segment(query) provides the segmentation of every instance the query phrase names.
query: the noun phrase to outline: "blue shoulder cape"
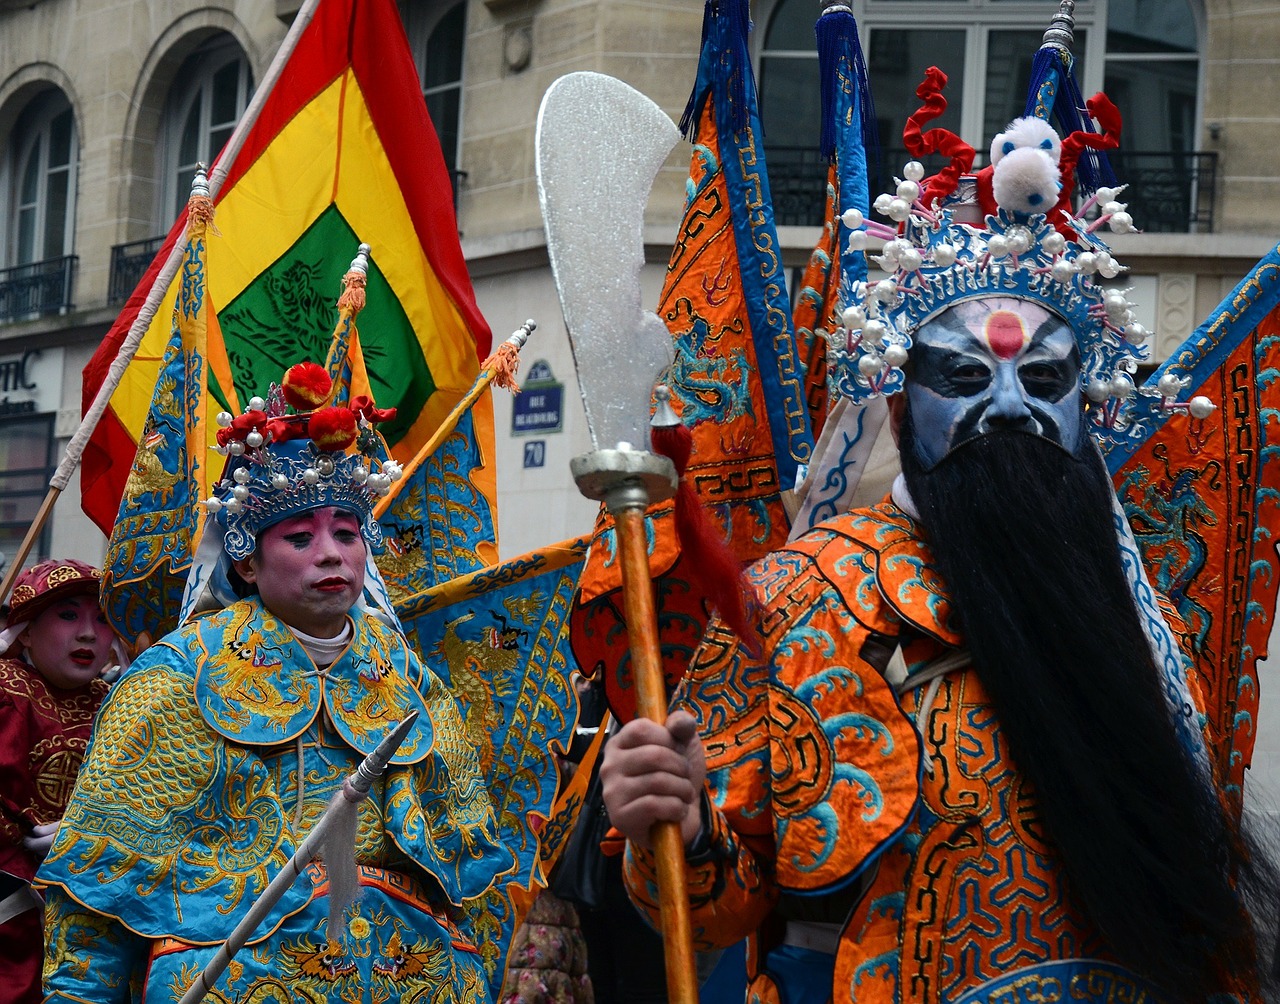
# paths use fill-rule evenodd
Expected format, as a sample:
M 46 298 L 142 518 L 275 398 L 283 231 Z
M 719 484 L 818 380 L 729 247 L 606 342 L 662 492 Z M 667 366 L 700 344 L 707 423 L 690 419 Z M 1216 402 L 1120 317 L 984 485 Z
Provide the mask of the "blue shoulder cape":
M 480 895 L 515 864 L 513 855 L 501 842 L 474 748 L 466 742 L 457 705 L 447 687 L 411 652 L 402 636 L 368 616 L 356 617 L 352 642 L 334 664 L 320 672 L 289 629 L 251 598 L 180 628 L 146 651 L 112 688 L 99 715 L 82 770 L 57 838 L 37 878 L 39 884 L 59 886 L 90 910 L 112 917 L 142 936 L 208 944 L 224 940 L 294 851 L 301 836 L 293 833 L 272 778 L 258 752 L 298 738 L 324 708 L 340 736 L 362 755 L 370 752 L 385 733 L 411 709 L 421 716 L 385 774 L 384 823 L 387 837 L 439 886 L 453 905 Z M 310 882 L 298 880 L 255 936 L 258 941 L 311 900 Z

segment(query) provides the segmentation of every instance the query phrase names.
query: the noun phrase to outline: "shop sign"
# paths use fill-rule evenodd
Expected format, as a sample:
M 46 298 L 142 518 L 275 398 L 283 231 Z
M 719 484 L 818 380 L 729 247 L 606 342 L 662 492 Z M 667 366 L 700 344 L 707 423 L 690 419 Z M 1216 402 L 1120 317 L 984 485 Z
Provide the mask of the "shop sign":
M 61 385 L 63 366 L 63 348 L 33 349 L 21 354 L 0 356 L 0 418 L 58 411 L 61 403 Z

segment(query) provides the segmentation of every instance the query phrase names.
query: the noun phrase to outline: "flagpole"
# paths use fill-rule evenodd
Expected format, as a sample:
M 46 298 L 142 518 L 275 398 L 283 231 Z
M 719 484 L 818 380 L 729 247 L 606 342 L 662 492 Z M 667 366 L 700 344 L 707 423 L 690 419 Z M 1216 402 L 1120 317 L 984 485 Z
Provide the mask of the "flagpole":
M 503 357 L 513 354 L 518 361 L 518 353 L 538 325 L 530 318 L 502 344 L 485 362 L 484 367 L 469 390 L 450 412 L 409 464 L 405 466 L 397 482 L 397 490 L 379 500 L 373 510 L 374 518 L 381 518 L 399 494 L 398 487 L 407 484 L 412 474 L 435 452 L 446 437 L 451 434 L 463 415 L 480 397 L 488 387 L 503 371 Z M 503 353 L 506 346 L 511 346 L 511 352 Z M 499 387 L 504 383 L 499 379 Z
M 0 584 L 0 603 L 7 599 L 15 580 L 58 499 L 80 462 L 83 451 L 119 385 L 176 274 L 184 252 L 184 241 L 176 240 L 107 372 L 94 399 L 68 444 L 62 460 L 49 481 L 50 488 Z M 234 130 L 209 176 L 210 198 L 215 201 L 234 161 L 238 155 L 306 27 L 310 24 L 321 0 L 305 0 L 244 114 Z

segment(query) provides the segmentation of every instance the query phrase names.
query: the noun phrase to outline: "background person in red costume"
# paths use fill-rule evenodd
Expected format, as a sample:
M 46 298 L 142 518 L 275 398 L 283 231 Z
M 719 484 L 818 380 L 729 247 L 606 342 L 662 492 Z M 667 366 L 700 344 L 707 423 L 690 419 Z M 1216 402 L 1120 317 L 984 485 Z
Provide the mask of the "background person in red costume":
M 0 1000 L 7 1004 L 25 1004 L 41 1000 L 40 978 L 43 949 L 40 900 L 28 885 L 50 845 L 79 771 L 97 710 L 108 689 L 101 673 L 112 659 L 113 634 L 98 604 L 100 570 L 80 561 L 49 559 L 23 572 L 16 581 L 6 628 L 0 635 L 0 647 L 6 656 L 0 660 Z

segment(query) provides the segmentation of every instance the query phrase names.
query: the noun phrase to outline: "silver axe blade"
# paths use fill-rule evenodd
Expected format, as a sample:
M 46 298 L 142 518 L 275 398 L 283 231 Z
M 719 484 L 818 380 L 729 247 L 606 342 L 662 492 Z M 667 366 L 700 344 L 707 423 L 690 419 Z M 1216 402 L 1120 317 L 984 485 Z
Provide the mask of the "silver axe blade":
M 647 448 L 651 395 L 657 376 L 673 362 L 672 338 L 660 319 L 641 305 L 640 273 L 644 264 L 643 219 L 654 178 L 681 135 L 669 116 L 647 97 L 619 80 L 595 72 L 575 72 L 557 79 L 546 91 L 539 111 L 536 134 L 536 172 L 550 259 L 569 336 L 593 448 L 611 450 L 623 442 L 642 452 Z

